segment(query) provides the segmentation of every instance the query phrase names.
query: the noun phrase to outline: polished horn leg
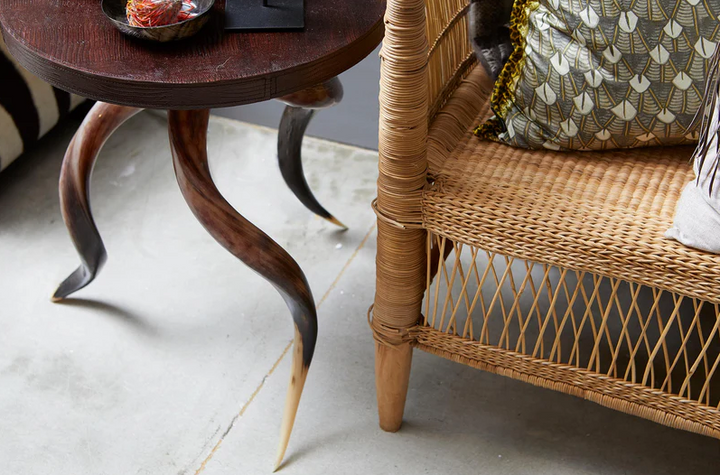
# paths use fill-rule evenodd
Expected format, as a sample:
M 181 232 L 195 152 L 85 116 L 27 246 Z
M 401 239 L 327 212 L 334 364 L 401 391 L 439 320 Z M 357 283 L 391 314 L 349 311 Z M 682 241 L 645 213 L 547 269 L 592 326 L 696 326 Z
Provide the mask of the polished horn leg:
M 68 277 L 60 285 L 53 296 L 52 301 L 59 301 L 88 285 L 98 274 L 107 258 L 107 253 L 93 218 L 90 205 L 90 183 L 92 170 L 99 152 L 106 141 L 119 126 L 142 109 L 98 102 L 91 109 L 73 138 L 66 152 L 62 165 L 59 184 L 60 204 L 62 216 L 81 261 L 80 266 Z
M 314 351 L 317 335 L 317 316 L 313 297 L 303 272 L 290 255 L 269 237 L 238 213 L 222 196 L 213 182 L 207 162 L 206 138 L 209 115 L 209 110 L 195 111 L 170 111 L 168 115 L 170 140 L 174 166 L 179 186 L 186 201 L 195 216 L 210 234 L 226 249 L 274 285 L 287 304 L 295 324 L 295 336 L 291 376 L 283 419 L 276 468 L 282 462 L 292 429 L 300 398 Z
M 337 77 L 324 83 L 278 99 L 287 104 L 280 123 L 278 135 L 278 159 L 281 173 L 285 182 L 293 193 L 307 209 L 338 226 L 347 228 L 339 221 L 318 202 L 309 187 L 304 175 L 301 154 L 301 146 L 306 129 L 316 110 L 333 106 L 341 101 L 343 94 L 342 85 Z

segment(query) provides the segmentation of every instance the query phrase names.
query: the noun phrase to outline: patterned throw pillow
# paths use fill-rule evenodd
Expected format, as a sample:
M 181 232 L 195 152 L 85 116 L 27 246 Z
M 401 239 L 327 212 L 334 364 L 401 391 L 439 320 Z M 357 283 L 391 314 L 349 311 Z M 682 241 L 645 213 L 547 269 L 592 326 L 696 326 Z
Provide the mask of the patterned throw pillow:
M 493 117 L 474 131 L 479 136 L 526 148 L 561 150 L 589 150 L 687 143 L 697 140 L 696 125 L 693 120 L 702 102 L 709 63 L 720 37 L 720 0 L 517 0 L 513 8 L 510 32 L 514 48 L 495 85 L 492 97 Z
M 4 41 L 0 37 L 0 171 L 6 167 L 49 130 L 69 111 L 81 103 L 84 99 L 52 87 L 31 74 L 17 63 L 8 53 Z

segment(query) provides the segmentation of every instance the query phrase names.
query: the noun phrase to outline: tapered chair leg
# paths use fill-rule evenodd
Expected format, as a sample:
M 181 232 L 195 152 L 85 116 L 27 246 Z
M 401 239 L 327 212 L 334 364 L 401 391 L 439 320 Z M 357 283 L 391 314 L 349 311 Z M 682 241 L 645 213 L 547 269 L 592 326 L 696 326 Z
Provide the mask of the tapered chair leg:
M 409 382 L 412 358 L 412 346 L 408 343 L 397 346 L 388 346 L 375 342 L 375 363 L 376 385 L 379 419 L 379 424 L 382 429 L 388 432 L 396 432 L 401 428 Z M 432 246 L 430 257 L 430 280 L 432 281 L 441 267 L 441 262 L 447 259 L 453 248 L 453 241 L 447 240 L 444 249 L 436 245 Z
M 412 355 L 411 339 L 408 330 L 415 326 L 421 318 L 421 307 L 425 288 L 426 248 L 426 234 L 424 230 L 409 230 L 401 229 L 378 219 L 378 244 L 376 264 L 376 293 L 373 311 L 372 327 L 375 338 L 375 375 L 380 428 L 392 432 L 400 430 L 408 387 Z
M 278 160 L 281 173 L 286 184 L 303 205 L 312 212 L 336 225 L 346 227 L 321 205 L 313 194 L 304 176 L 301 153 L 302 142 L 306 129 L 316 110 L 330 107 L 340 102 L 343 96 L 343 88 L 338 78 L 334 78 L 327 82 L 278 99 L 287 104 L 283 113 L 278 132 Z
M 375 342 L 375 362 L 376 384 L 380 428 L 389 432 L 396 432 L 401 428 L 410 375 L 412 356 L 412 346 L 407 343 L 397 347 L 390 347 Z
M 168 112 L 170 142 L 178 184 L 187 203 L 198 220 L 221 245 L 255 271 L 272 283 L 285 300 L 295 324 L 295 335 L 291 378 L 287 396 L 276 466 L 280 465 L 287 447 L 306 377 L 314 352 L 317 335 L 317 316 L 312 294 L 302 270 L 289 254 L 269 237 L 238 213 L 222 196 L 213 183 L 207 160 L 206 137 L 209 115 L 209 110 L 196 111 L 172 111 Z
M 90 203 L 90 183 L 93 167 L 99 152 L 106 141 L 119 126 L 143 109 L 115 105 L 99 102 L 93 106 L 73 138 L 66 152 L 62 166 L 59 185 L 60 203 L 63 218 L 81 261 L 81 265 L 67 278 L 60 284 L 53 297 L 53 301 L 59 301 L 88 285 L 97 275 L 107 259 L 107 253 L 93 218 Z

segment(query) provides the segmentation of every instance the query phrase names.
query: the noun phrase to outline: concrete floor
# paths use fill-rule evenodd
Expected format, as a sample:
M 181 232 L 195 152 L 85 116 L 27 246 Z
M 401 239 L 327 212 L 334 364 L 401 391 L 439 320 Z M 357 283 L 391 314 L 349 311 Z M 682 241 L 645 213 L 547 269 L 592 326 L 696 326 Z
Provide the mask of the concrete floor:
M 78 263 L 60 217 L 55 186 L 62 155 L 78 121 L 56 130 L 35 150 L 0 175 L 0 475 L 258 474 L 271 473 L 289 370 L 286 350 L 293 334 L 290 319 L 276 291 L 218 246 L 192 217 L 174 182 L 163 117 L 144 112 L 127 123 L 106 145 L 95 172 L 93 208 L 110 257 L 99 279 L 66 304 L 51 304 L 48 299 L 55 287 Z M 320 339 L 282 474 L 508 474 L 717 475 L 720 471 L 720 444 L 716 440 L 668 428 L 585 401 L 475 370 L 416 351 L 403 431 L 386 435 L 377 428 L 373 373 L 373 346 L 365 315 L 374 293 L 374 217 L 368 205 L 374 194 L 377 154 L 310 138 L 305 143 L 305 167 L 319 200 L 352 229 L 344 234 L 306 212 L 283 185 L 274 160 L 274 131 L 213 117 L 210 128 L 211 167 L 218 185 L 229 201 L 291 252 L 306 272 L 319 306 Z

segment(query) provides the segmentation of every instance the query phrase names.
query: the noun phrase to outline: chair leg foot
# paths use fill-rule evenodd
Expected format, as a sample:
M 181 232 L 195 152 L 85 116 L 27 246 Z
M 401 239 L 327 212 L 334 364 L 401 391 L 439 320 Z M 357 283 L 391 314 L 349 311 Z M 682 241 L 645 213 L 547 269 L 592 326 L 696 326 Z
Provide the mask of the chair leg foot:
M 408 388 L 412 357 L 412 348 L 409 343 L 403 344 L 398 347 L 389 347 L 375 342 L 375 368 L 377 396 L 380 428 L 388 432 L 397 432 L 401 426 Z

